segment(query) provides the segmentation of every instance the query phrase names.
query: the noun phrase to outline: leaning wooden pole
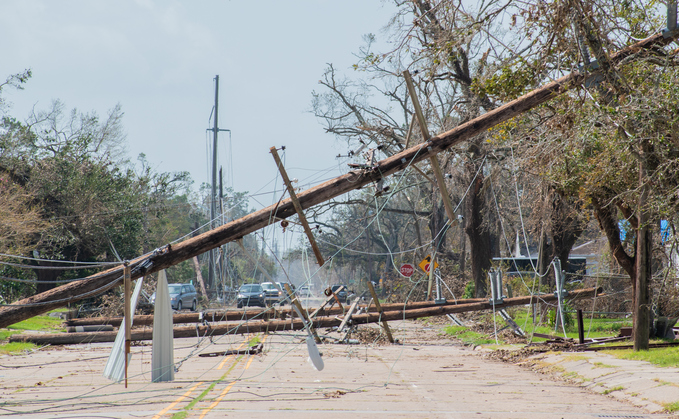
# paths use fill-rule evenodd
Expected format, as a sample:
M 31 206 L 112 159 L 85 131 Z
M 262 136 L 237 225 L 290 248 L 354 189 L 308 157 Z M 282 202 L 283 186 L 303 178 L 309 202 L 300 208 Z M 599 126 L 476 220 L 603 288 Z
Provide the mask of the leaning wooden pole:
M 370 169 L 353 171 L 301 192 L 298 196 L 299 204 L 305 209 L 377 181 L 448 149 L 453 146 L 482 133 L 500 123 L 504 122 L 552 99 L 586 80 L 589 74 L 576 71 L 446 132 L 433 137 L 428 141 L 417 145 L 378 162 L 376 166 Z M 132 279 L 162 270 L 270 225 L 277 219 L 284 219 L 297 213 L 290 199 L 286 199 L 279 204 L 270 206 L 173 246 L 168 245 L 155 251 L 151 254 L 142 256 L 131 261 Z M 4 327 L 90 296 L 99 294 L 122 283 L 122 266 L 114 268 L 22 300 L 0 308 L 0 328 Z M 614 64 L 642 50 L 668 44 L 677 38 L 679 34 L 666 38 L 661 34 L 657 34 L 624 49 L 612 55 L 610 61 Z
M 273 156 L 282 178 L 290 196 L 290 199 L 297 214 L 299 221 L 302 225 L 305 233 L 306 234 L 317 260 L 318 266 L 322 266 L 326 263 L 316 242 L 303 210 L 304 209 L 298 200 L 297 195 L 280 158 L 275 147 L 271 147 L 270 151 Z

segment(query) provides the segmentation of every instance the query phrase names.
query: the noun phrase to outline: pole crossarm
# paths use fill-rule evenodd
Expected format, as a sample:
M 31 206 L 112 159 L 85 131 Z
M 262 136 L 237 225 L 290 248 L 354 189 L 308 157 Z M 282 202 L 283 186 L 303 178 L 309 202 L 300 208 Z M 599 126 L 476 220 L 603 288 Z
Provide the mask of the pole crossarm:
M 426 141 L 380 161 L 371 169 L 355 170 L 301 192 L 297 197 L 303 210 L 369 184 L 407 168 L 411 165 L 436 155 L 499 124 L 538 106 L 581 84 L 592 74 L 575 71 L 444 133 L 439 134 Z M 289 197 L 279 203 L 260 210 L 174 245 L 168 245 L 158 249 L 151 254 L 136 258 L 130 262 L 132 280 L 162 270 L 263 228 L 275 222 L 276 217 L 285 219 L 297 213 Z M 123 270 L 121 266 L 92 275 L 84 279 L 30 297 L 0 308 L 0 329 L 20 321 L 93 295 L 97 295 L 120 284 L 123 277 Z M 642 50 L 669 44 L 679 35 L 664 39 L 663 34 L 657 34 L 612 54 L 610 61 L 614 64 Z

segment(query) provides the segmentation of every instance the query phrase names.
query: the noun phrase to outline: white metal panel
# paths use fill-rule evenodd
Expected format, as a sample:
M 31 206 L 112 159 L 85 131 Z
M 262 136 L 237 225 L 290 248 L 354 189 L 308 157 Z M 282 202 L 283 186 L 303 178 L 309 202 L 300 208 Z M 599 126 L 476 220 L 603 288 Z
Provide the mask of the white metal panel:
M 174 381 L 173 328 L 173 315 L 165 269 L 159 272 L 154 309 L 154 318 L 152 348 L 152 382 L 169 381 Z
M 125 365 L 124 354 L 125 332 L 124 327 L 120 327 L 113 345 L 111 352 L 104 369 L 104 377 L 116 382 L 121 382 L 124 378 L 124 369 Z M 131 310 L 132 314 L 131 323 L 132 324 L 134 320 L 134 313 L 136 310 L 138 299 L 142 287 L 143 277 L 136 281 L 135 288 L 131 300 Z M 128 365 L 130 364 L 131 358 L 131 352 L 128 356 Z M 124 317 L 122 324 L 124 324 Z

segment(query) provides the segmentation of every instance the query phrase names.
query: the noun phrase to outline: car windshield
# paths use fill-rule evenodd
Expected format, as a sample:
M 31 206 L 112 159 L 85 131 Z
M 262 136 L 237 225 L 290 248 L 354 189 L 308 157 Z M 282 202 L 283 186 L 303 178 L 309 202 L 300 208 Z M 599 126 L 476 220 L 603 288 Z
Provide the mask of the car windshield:
M 169 293 L 172 294 L 179 294 L 181 290 L 181 285 L 170 285 L 169 288 Z
M 337 291 L 341 286 L 342 288 L 342 285 L 333 285 L 331 288 L 333 292 Z
M 276 290 L 276 287 L 271 283 L 262 283 L 261 286 L 264 290 Z
M 247 285 L 243 285 L 240 289 L 240 292 L 244 293 L 245 292 L 260 292 L 262 291 L 262 287 L 258 284 L 245 284 Z

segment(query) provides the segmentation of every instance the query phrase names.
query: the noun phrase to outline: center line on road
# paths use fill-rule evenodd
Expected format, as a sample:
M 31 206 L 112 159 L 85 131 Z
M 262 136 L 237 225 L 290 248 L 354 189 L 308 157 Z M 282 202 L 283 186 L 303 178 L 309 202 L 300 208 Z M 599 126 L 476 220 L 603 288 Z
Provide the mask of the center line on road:
M 160 411 L 157 415 L 156 415 L 151 419 L 160 419 L 162 415 L 169 411 L 171 409 L 183 400 L 191 395 L 191 394 L 196 388 L 202 384 L 204 383 L 202 382 L 198 382 L 185 393 L 181 396 L 174 402 L 164 409 Z
M 204 409 L 198 419 L 203 419 L 212 409 L 218 405 L 235 384 L 238 381 L 233 381 L 225 388 L 210 406 Z M 254 359 L 254 355 L 249 355 L 249 359 L 244 369 L 245 371 L 249 368 L 251 364 Z M 260 342 L 263 343 L 266 339 L 268 335 L 264 335 Z

